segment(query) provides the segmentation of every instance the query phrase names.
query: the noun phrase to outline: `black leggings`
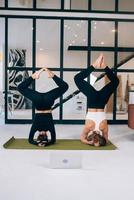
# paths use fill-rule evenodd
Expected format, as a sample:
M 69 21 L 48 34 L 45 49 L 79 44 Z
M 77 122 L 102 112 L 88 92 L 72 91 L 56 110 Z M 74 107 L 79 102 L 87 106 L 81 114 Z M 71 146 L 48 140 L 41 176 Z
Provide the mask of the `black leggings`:
M 47 110 L 51 109 L 52 105 L 53 105 L 55 100 L 66 92 L 68 88 L 68 84 L 60 78 L 55 75 L 54 75 L 53 79 L 58 86 L 58 87 L 49 91 L 50 92 L 42 93 L 38 92 L 28 88 L 32 82 L 34 78 L 30 77 L 21 83 L 18 87 L 19 92 L 27 98 L 30 99 L 37 110 Z M 56 136 L 54 124 L 52 114 L 50 113 L 40 113 L 36 114 L 35 115 L 32 126 L 30 131 L 29 138 L 29 142 L 36 145 L 38 144 L 34 139 L 35 132 L 38 131 L 49 131 L 51 135 L 51 139 L 47 144 L 47 145 L 54 144 L 56 140 Z
M 88 109 L 89 108 L 100 108 L 104 109 L 104 108 L 108 101 L 111 95 L 116 89 L 119 83 L 119 80 L 117 76 L 113 72 L 110 68 L 107 67 L 104 69 L 108 78 L 109 78 L 110 82 L 106 85 L 100 90 L 98 91 L 90 84 L 86 81 L 84 79 L 90 75 L 95 69 L 93 66 L 91 66 L 86 69 L 83 70 L 79 73 L 75 75 L 74 80 L 76 84 L 79 89 L 87 98 Z
M 40 113 L 36 114 L 35 115 L 31 129 L 29 135 L 29 143 L 37 145 L 38 144 L 36 140 L 33 139 L 36 132 L 37 131 L 49 131 L 51 135 L 51 140 L 49 140 L 46 144 L 46 146 L 53 144 L 56 142 L 56 135 L 55 128 L 52 115 L 51 113 L 41 113 L 39 114 Z

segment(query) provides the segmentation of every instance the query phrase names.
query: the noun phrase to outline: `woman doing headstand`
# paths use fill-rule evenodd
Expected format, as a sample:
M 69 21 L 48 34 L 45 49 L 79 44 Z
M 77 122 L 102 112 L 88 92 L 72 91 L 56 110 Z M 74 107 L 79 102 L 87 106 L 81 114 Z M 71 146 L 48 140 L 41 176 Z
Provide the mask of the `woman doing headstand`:
M 86 117 L 85 125 L 83 131 L 81 135 L 81 142 L 92 145 L 97 146 L 105 146 L 108 141 L 108 127 L 106 117 L 104 110 L 104 108 L 113 92 L 115 91 L 119 83 L 119 79 L 118 78 L 109 67 L 105 67 L 103 54 L 101 54 L 98 59 L 94 62 L 94 64 L 89 67 L 88 68 L 83 70 L 74 77 L 74 80 L 77 86 L 82 93 L 87 97 L 88 111 Z M 106 74 L 110 81 L 107 85 L 105 85 L 102 89 L 97 91 L 93 86 L 86 81 L 84 79 L 90 75 L 95 69 L 96 67 L 103 68 L 104 68 Z
M 39 70 L 31 75 L 33 76 L 31 76 L 20 84 L 19 83 L 18 88 L 19 92 L 27 98 L 31 100 L 36 109 L 36 113 L 33 122 L 30 132 L 29 137 L 29 143 L 40 146 L 46 146 L 52 144 L 54 144 L 56 140 L 56 134 L 53 120 L 51 108 L 54 103 L 55 100 L 66 92 L 68 88 L 68 84 L 52 72 L 46 68 Z M 48 73 L 48 77 L 53 79 L 58 86 L 58 87 L 49 91 L 45 93 L 41 93 L 37 91 L 30 89 L 29 87 L 34 80 L 39 78 L 42 72 L 45 71 Z M 34 136 L 36 132 L 36 131 L 40 131 L 41 134 L 40 137 L 46 137 L 46 133 L 48 131 L 50 132 L 51 136 L 51 140 L 49 141 L 47 141 L 47 137 L 45 143 L 42 143 L 42 141 L 40 139 L 34 140 Z

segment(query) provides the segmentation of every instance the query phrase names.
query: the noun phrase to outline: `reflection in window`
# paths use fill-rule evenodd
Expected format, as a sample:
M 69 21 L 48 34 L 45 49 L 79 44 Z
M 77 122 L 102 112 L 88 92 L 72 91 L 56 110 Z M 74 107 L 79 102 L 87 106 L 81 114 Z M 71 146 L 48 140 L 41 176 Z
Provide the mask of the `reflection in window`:
M 8 115 L 8 119 L 32 119 L 32 102 L 28 99 L 26 98 L 18 91 L 17 86 L 23 81 L 28 78 L 31 74 L 31 72 L 27 71 L 20 71 L 12 70 L 8 70 L 8 83 L 7 100 L 7 105 Z M 32 88 L 32 84 L 30 87 Z
M 134 40 L 132 39 L 134 35 L 134 23 L 132 22 L 119 22 L 118 25 L 118 46 L 121 47 L 134 47 Z M 126 28 L 127 26 L 127 30 Z
M 113 107 L 114 101 L 113 103 L 114 95 L 115 94 L 112 94 L 109 99 L 107 105 L 105 107 L 106 115 L 108 120 L 112 120 L 113 118 Z M 104 81 L 104 88 L 105 86 L 105 85 L 109 83 L 110 81 L 108 77 L 107 76 L 103 76 L 105 77 L 101 79 L 98 84 L 100 84 L 102 88 L 103 84 L 100 83 Z
M 92 9 L 93 10 L 99 10 L 110 11 L 114 11 L 115 9 L 115 0 L 93 0 L 91 1 Z
M 4 84 L 3 86 L 4 81 L 4 77 L 3 79 L 4 75 L 4 69 L 5 65 L 4 62 L 4 49 L 5 43 L 4 45 L 5 39 L 5 19 L 1 18 L 0 19 L 0 37 L 1 35 L 0 42 L 0 92 L 1 90 L 1 93 L 4 88 Z
M 119 0 L 119 11 L 125 11 L 130 12 L 128 11 L 133 12 L 134 12 L 134 1 L 132 0 L 126 0 L 128 1 L 124 0 Z
M 88 10 L 88 0 L 71 0 L 71 5 L 70 6 L 72 10 Z M 66 0 L 67 1 L 67 0 Z M 69 1 L 69 0 L 68 0 Z
M 8 6 L 11 7 L 25 8 L 32 8 L 33 6 L 33 0 L 8 0 Z
M 114 52 L 109 52 L 103 51 L 99 52 L 101 51 L 92 51 L 91 56 L 91 63 L 93 63 L 98 57 L 100 53 L 103 53 L 105 62 L 106 65 L 110 67 L 110 68 L 114 66 Z
M 126 119 L 127 121 L 128 117 L 128 111 L 129 95 L 129 89 L 130 91 L 132 87 L 133 89 L 134 83 L 134 74 L 132 73 L 118 73 L 118 76 L 120 81 L 117 92 L 117 96 L 116 113 L 116 118 L 119 119 Z
M 0 7 L 5 7 L 5 0 L 1 0 L 0 3 Z
M 87 66 L 87 51 L 69 50 L 68 48 L 72 46 L 80 47 L 84 46 L 87 47 L 87 41 L 88 35 L 87 37 L 88 31 L 87 21 L 79 20 L 65 20 L 64 27 L 64 67 L 70 67 L 74 68 L 85 67 Z
M 61 0 L 43 0 L 39 1 L 40 0 L 36 1 L 36 6 L 37 8 L 41 8 L 44 9 L 42 8 L 51 9 L 60 9 L 61 7 Z
M 9 19 L 8 35 L 8 39 L 9 59 L 9 67 L 31 67 L 32 65 L 32 20 L 28 19 Z
M 118 63 L 122 63 L 121 62 L 126 60 L 127 61 L 118 68 L 120 69 L 134 69 L 134 52 L 118 52 Z
M 115 24 L 114 22 L 104 21 L 92 21 L 91 26 L 91 36 L 92 40 L 91 42 L 92 46 L 112 46 L 110 47 L 114 46 L 115 30 Z
M 63 105 L 63 119 L 78 119 L 85 120 L 86 108 L 87 100 L 86 102 L 86 97 L 81 93 L 79 93 L 79 94 L 75 96 L 71 99 L 65 103 Z M 78 89 L 74 81 L 74 77 L 77 72 L 64 72 L 63 79 L 64 77 L 64 79 L 69 85 L 70 86 L 66 93 L 64 94 L 64 98 L 65 98 L 76 90 L 78 90 Z
M 52 68 L 52 67 L 57 68 L 55 67 L 59 68 L 60 66 L 60 21 L 58 20 L 37 20 L 37 24 L 36 45 L 36 54 L 37 58 L 36 61 L 36 66 L 38 67 L 42 67 L 44 66 Z

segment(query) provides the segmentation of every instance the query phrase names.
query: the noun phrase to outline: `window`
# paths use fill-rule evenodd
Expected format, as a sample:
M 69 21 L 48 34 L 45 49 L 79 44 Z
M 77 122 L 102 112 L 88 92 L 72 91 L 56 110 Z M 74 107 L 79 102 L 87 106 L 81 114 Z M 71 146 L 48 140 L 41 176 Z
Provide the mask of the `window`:
M 5 7 L 5 0 L 1 0 L 0 3 L 0 7 Z
M 32 8 L 33 6 L 33 0 L 8 0 L 8 7 L 12 7 L 23 8 Z
M 1 37 L 0 42 L 0 78 L 1 76 L 0 81 L 0 91 L 2 95 L 4 88 L 4 77 L 3 79 L 4 75 L 4 71 L 5 63 L 4 65 L 5 61 L 4 63 L 5 55 L 5 51 L 3 50 L 5 50 L 4 46 L 5 47 L 4 43 L 5 39 L 5 20 L 4 18 L 0 18 L 0 33 Z
M 8 48 L 9 56 L 8 54 L 9 59 L 8 63 L 9 67 L 32 67 L 32 31 L 33 33 L 32 20 L 30 19 L 9 19 L 8 34 Z
M 64 104 L 63 105 L 63 119 L 74 119 L 83 120 L 85 119 L 86 107 L 87 107 L 86 104 L 86 97 L 81 93 L 79 93 L 79 94 L 75 96 Z M 67 92 L 64 94 L 64 98 L 65 98 L 72 93 L 77 90 L 78 90 L 78 89 L 74 81 L 74 77 L 77 72 L 64 72 L 64 73 L 63 77 L 65 81 L 69 84 L 69 88 Z
M 36 6 L 37 8 L 48 9 L 60 9 L 61 7 L 61 0 L 40 0 L 36 1 Z
M 87 66 L 87 49 L 86 51 L 80 50 L 82 51 L 78 51 L 79 46 L 80 48 L 84 46 L 85 47 L 87 47 L 88 43 L 88 25 L 87 21 L 79 20 L 65 20 L 64 23 L 64 67 L 67 68 L 78 68 L 82 67 L 82 68 Z M 71 48 L 75 47 L 76 49 L 74 50 Z
M 20 71 L 12 70 L 8 70 L 7 73 L 8 77 L 7 80 L 8 84 L 7 93 L 7 108 L 8 114 L 7 118 L 10 119 L 32 119 L 32 102 L 28 99 L 23 96 L 18 90 L 17 87 L 20 83 L 31 75 L 31 71 L 25 71 L 27 70 Z M 32 88 L 32 84 L 30 87 Z
M 92 10 L 97 10 L 110 11 L 114 11 L 115 9 L 115 0 L 92 0 L 91 3 Z
M 118 64 L 120 64 L 124 61 L 127 61 L 118 68 L 120 69 L 125 69 L 123 70 L 132 69 L 134 70 L 134 52 L 118 52 Z
M 91 45 L 94 46 L 106 47 L 110 46 L 108 47 L 112 47 L 114 46 L 115 30 L 115 24 L 114 22 L 106 21 L 92 21 L 91 26 Z
M 125 11 L 130 12 L 134 12 L 134 1 L 132 0 L 126 0 L 128 1 L 124 0 L 119 0 L 119 11 Z
M 73 10 L 88 10 L 88 0 L 81 0 L 83 1 L 79 0 L 71 0 L 71 3 L 70 8 Z M 66 1 L 67 1 L 68 0 L 66 0 Z
M 52 68 L 59 68 L 60 66 L 60 21 L 58 20 L 37 20 L 36 39 L 36 66 L 38 67 L 42 67 L 44 66 Z
M 118 46 L 121 47 L 134 47 L 134 40 L 132 39 L 134 34 L 134 23 L 132 22 L 119 22 L 118 25 L 118 39 L 119 37 L 118 42 Z

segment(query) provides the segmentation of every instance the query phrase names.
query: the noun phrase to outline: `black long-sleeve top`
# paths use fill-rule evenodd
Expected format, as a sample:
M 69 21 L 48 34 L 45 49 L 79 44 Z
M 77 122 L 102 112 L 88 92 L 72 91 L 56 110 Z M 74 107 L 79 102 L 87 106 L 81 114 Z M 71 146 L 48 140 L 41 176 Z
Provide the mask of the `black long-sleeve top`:
M 31 84 L 34 79 L 31 77 L 30 77 L 18 85 L 18 91 L 23 95 L 29 99 L 33 102 L 33 104 L 37 110 L 47 110 L 51 109 L 52 105 L 53 105 L 55 100 L 63 94 L 65 93 L 68 88 L 68 84 L 60 78 L 58 76 L 54 75 L 53 79 L 58 86 L 58 87 L 51 90 L 45 93 L 42 93 L 29 88 L 28 88 Z

